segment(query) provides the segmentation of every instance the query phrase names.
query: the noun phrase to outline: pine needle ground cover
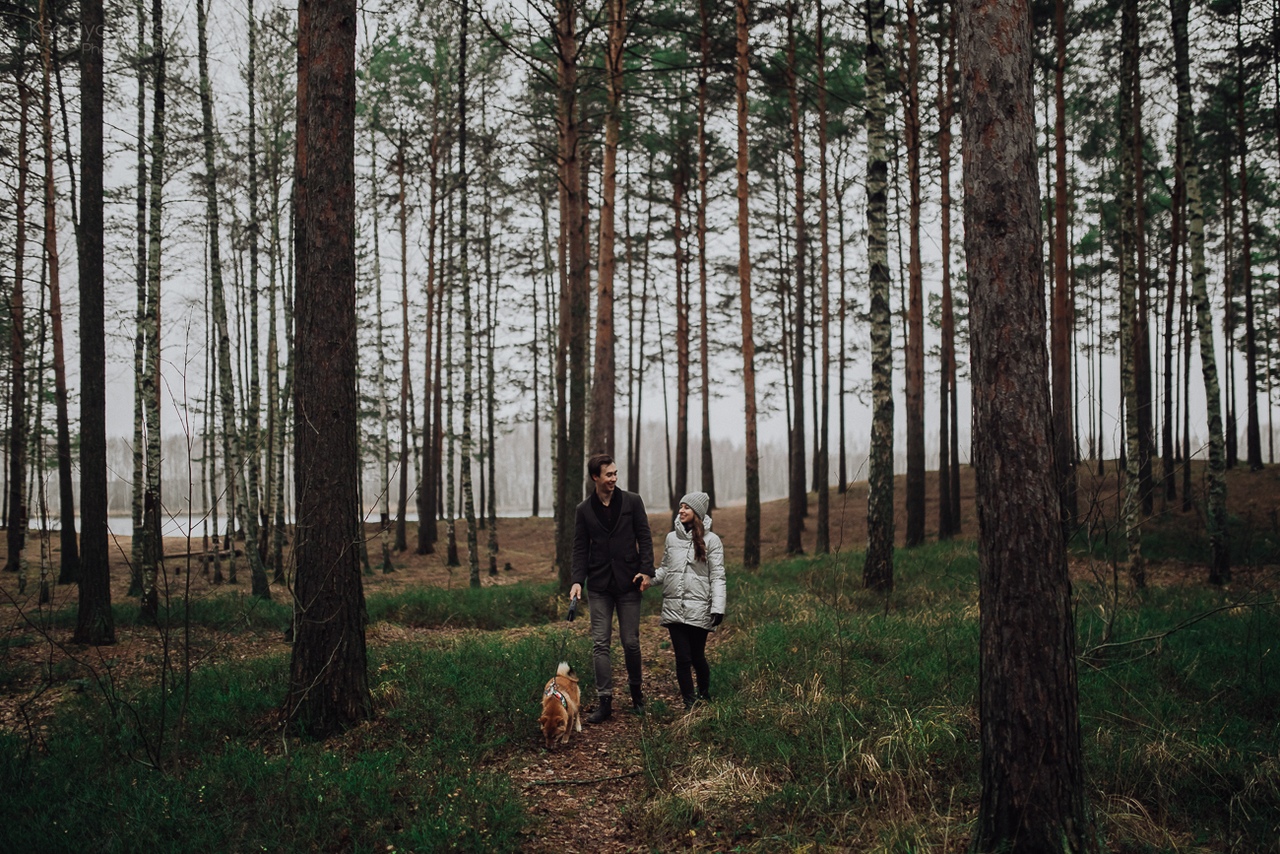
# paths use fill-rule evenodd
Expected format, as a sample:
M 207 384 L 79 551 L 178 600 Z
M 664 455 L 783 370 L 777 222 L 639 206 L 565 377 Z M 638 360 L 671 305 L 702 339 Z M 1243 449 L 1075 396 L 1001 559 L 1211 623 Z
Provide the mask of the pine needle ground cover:
M 561 631 L 562 605 L 551 586 L 515 585 L 476 591 L 406 591 L 370 597 L 371 633 L 390 642 L 371 643 L 370 664 L 377 718 L 334 741 L 282 740 L 277 725 L 288 653 L 214 657 L 187 669 L 179 631 L 150 674 L 104 681 L 67 662 L 47 669 L 43 690 L 64 695 L 55 714 L 30 728 L 12 727 L 0 737 L 0 823 L 13 850 L 189 851 L 193 850 L 524 851 L 539 819 L 510 768 L 543 755 L 533 731 L 541 685 L 562 657 L 576 661 L 590 703 L 590 644 L 583 634 Z M 977 558 L 971 543 L 933 545 L 897 553 L 894 592 L 886 597 L 861 589 L 861 554 L 770 563 L 754 574 L 730 570 L 731 618 L 713 648 L 714 700 L 687 714 L 657 699 L 634 727 L 638 761 L 619 836 L 637 850 L 807 850 L 815 843 L 857 851 L 961 851 L 967 843 L 978 800 L 977 639 Z M 1080 658 L 1081 722 L 1092 805 L 1108 848 L 1118 851 L 1272 851 L 1280 836 L 1280 672 L 1275 662 L 1280 625 L 1272 578 L 1260 572 L 1224 591 L 1187 583 L 1155 585 L 1140 595 L 1078 569 L 1075 589 Z M 244 603 L 188 610 L 230 638 L 280 630 L 280 613 Z M 7 642 L 42 643 L 30 628 Z M 662 678 L 646 661 L 646 680 Z

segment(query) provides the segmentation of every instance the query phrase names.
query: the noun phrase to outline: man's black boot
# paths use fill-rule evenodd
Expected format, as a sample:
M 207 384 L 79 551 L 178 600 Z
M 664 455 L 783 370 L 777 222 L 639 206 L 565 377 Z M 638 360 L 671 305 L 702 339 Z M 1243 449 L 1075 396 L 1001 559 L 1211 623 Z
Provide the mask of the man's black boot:
M 612 697 L 609 695 L 603 695 L 598 698 L 597 706 L 594 712 L 587 717 L 586 721 L 590 724 L 598 724 L 610 718 L 612 714 Z
M 641 687 L 637 685 L 630 685 L 629 687 L 634 711 L 643 715 L 644 709 L 644 701 Z

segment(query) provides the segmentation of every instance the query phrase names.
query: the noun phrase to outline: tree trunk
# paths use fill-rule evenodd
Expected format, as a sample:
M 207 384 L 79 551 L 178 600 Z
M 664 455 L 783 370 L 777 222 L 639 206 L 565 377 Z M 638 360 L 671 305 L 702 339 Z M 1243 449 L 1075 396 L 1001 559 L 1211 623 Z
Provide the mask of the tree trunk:
M 24 264 L 26 249 L 26 202 L 29 162 L 27 143 L 28 127 L 28 90 L 20 69 L 16 76 L 19 105 L 19 120 L 17 154 L 17 190 L 15 208 L 16 231 L 15 250 L 15 273 L 10 299 L 10 377 L 11 381 L 9 445 L 8 512 L 6 523 L 7 556 L 5 571 L 21 573 L 25 571 L 24 553 L 28 516 L 24 490 L 27 452 L 26 376 L 25 359 L 26 340 L 25 327 L 25 283 Z
M 815 553 L 830 554 L 829 434 L 830 364 L 830 282 L 828 202 L 828 158 L 827 89 L 825 65 L 825 40 L 823 6 L 822 0 L 818 0 L 817 11 L 816 51 L 818 85 L 819 185 L 820 282 L 821 290 L 821 353 L 820 362 L 821 380 L 819 436 L 815 452 L 817 460 L 817 475 L 815 482 L 818 504 Z
M 924 325 L 923 292 L 920 241 L 920 132 L 918 19 L 913 0 L 906 0 L 907 45 L 905 138 L 909 191 L 909 239 L 907 328 L 907 344 L 905 353 L 907 470 L 906 479 L 906 546 L 922 545 L 925 535 L 924 362 Z
M 623 52 L 627 28 L 625 0 L 606 0 L 608 39 L 605 49 L 605 79 L 607 103 L 604 119 L 605 131 L 598 252 L 597 301 L 594 369 L 591 389 L 591 420 L 587 449 L 591 453 L 614 454 L 615 441 L 614 399 L 616 392 L 616 367 L 614 322 L 615 230 L 617 155 L 622 123 L 621 101 L 624 84 Z
M 297 293 L 296 443 L 297 519 L 294 636 L 289 682 L 283 710 L 285 721 L 313 736 L 325 737 L 347 729 L 372 715 L 365 642 L 366 615 L 357 544 L 360 539 L 358 493 L 353 474 L 358 467 L 356 360 L 354 153 L 356 8 L 354 2 L 315 3 L 301 0 L 298 12 L 299 69 L 298 196 L 300 216 Z
M 1178 109 L 1178 134 L 1184 145 L 1192 290 L 1195 307 L 1207 412 L 1209 440 L 1208 492 L 1206 505 L 1206 526 L 1211 550 L 1209 582 L 1220 586 L 1230 580 L 1230 546 L 1227 528 L 1225 471 L 1226 459 L 1221 400 L 1213 330 L 1213 322 L 1207 287 L 1204 246 L 1204 207 L 1200 185 L 1200 172 L 1191 95 L 1188 26 L 1189 0 L 1172 0 L 1172 12 Z
M 145 85 L 150 64 L 145 37 L 146 15 L 143 0 L 136 0 L 135 8 L 137 53 L 134 60 L 137 67 L 135 192 L 135 284 L 134 372 L 135 386 L 140 388 L 144 372 L 145 344 L 143 325 L 146 303 L 147 238 L 146 217 L 147 213 L 146 114 Z M 144 421 L 142 395 L 135 387 L 133 414 L 131 510 L 132 533 L 129 596 L 142 596 L 142 569 L 146 547 L 146 530 L 143 523 L 144 443 Z
M 257 417 L 249 418 L 246 427 L 246 442 L 241 442 L 235 406 L 228 317 L 222 274 L 220 246 L 220 221 L 215 156 L 211 85 L 208 70 L 207 32 L 207 7 L 203 0 L 197 0 L 198 60 L 199 73 L 206 202 L 206 222 L 208 231 L 210 275 L 213 314 L 216 326 L 220 400 L 224 433 L 229 444 L 228 475 L 236 479 L 241 500 L 233 505 L 246 536 L 245 552 L 250 566 L 253 595 L 265 599 L 272 598 L 258 542 L 259 526 L 257 501 L 249 497 L 256 494 L 257 464 L 249 465 L 249 458 L 257 458 L 258 453 L 255 440 Z
M 887 241 L 887 183 L 884 25 L 885 9 L 883 0 L 868 0 L 868 40 L 866 53 L 867 133 L 867 225 L 872 365 L 872 418 L 868 472 L 868 543 L 863 572 L 864 587 L 887 593 L 893 588 L 894 508 L 893 494 L 894 486 L 894 404 L 892 392 L 892 320 L 890 312 L 890 281 Z
M 474 501 L 471 465 L 473 449 L 472 413 L 474 406 L 474 322 L 472 311 L 469 260 L 468 179 L 466 146 L 467 142 L 467 31 L 469 24 L 469 0 L 463 0 L 459 60 L 459 122 L 458 165 L 460 201 L 459 234 L 460 264 L 460 285 L 464 326 L 464 378 L 461 449 L 461 481 L 467 530 L 470 587 L 480 588 L 477 520 Z
M 80 305 L 81 445 L 81 560 L 76 627 L 72 643 L 100 646 L 115 643 L 109 572 L 108 499 L 106 420 L 106 374 L 103 225 L 104 218 L 103 77 L 103 46 L 104 12 L 101 0 L 84 0 L 80 3 L 82 42 L 80 54 L 80 159 L 82 187 L 78 249 Z
M 382 231 L 379 213 L 382 204 L 376 134 L 371 122 L 370 133 L 370 171 L 372 207 L 372 275 L 374 295 L 375 353 L 374 364 L 376 397 L 378 406 L 376 447 L 374 454 L 377 464 L 378 490 L 376 496 L 379 511 L 378 538 L 381 549 L 381 568 L 385 574 L 393 570 L 391 556 L 389 506 L 390 437 L 389 433 L 390 419 L 388 411 L 386 369 L 386 343 L 384 333 L 384 319 L 380 241 Z M 403 134 L 397 142 L 396 167 L 398 173 L 402 174 L 404 147 Z M 403 203 L 399 211 L 403 215 Z M 361 499 L 363 511 L 363 492 Z
M 676 445 L 674 469 L 674 483 L 669 500 L 670 510 L 678 509 L 679 499 L 688 492 L 688 417 L 690 350 L 688 264 L 685 248 L 685 230 L 682 217 L 688 180 L 683 144 L 677 139 L 675 143 L 675 163 L 673 169 L 673 233 L 675 274 L 676 352 L 677 369 L 676 390 Z
M 411 466 L 412 445 L 409 424 L 409 404 L 412 387 L 410 371 L 410 352 L 407 219 L 407 195 L 405 183 L 407 139 L 402 130 L 397 168 L 401 262 L 401 366 L 399 412 L 400 433 L 399 462 L 399 476 L 394 548 L 401 553 L 407 550 L 407 525 L 408 477 Z
M 1246 384 L 1246 456 L 1250 471 L 1259 471 L 1263 468 L 1258 400 L 1258 363 L 1252 269 L 1252 246 L 1247 155 L 1248 151 L 1248 137 L 1245 113 L 1246 94 L 1245 90 L 1244 45 L 1241 33 L 1243 8 L 1242 2 L 1236 6 L 1237 141 L 1239 160 L 1239 176 L 1241 220 L 1241 240 L 1240 263 L 1245 315 L 1244 319 Z
M 801 538 L 807 511 L 804 399 L 804 336 L 807 306 L 805 268 L 807 250 L 804 214 L 805 202 L 805 166 L 799 102 L 795 18 L 798 12 L 798 3 L 792 0 L 787 5 L 787 64 L 785 75 L 790 111 L 790 126 L 794 167 L 795 197 L 795 236 L 794 259 L 795 266 L 794 315 L 791 354 L 793 409 L 791 416 L 789 452 L 789 503 L 786 553 L 790 555 L 804 554 Z
M 60 542 L 61 550 L 58 583 L 72 583 L 78 580 L 80 563 L 78 539 L 76 533 L 75 496 L 72 480 L 72 457 L 70 433 L 60 280 L 60 260 L 57 243 L 56 194 L 54 168 L 52 87 L 51 82 L 53 59 L 48 25 L 52 16 L 45 0 L 41 0 L 39 16 L 42 58 L 42 85 L 45 210 L 45 253 L 48 272 L 50 324 L 52 336 L 55 389 L 55 413 L 59 492 Z
M 743 568 L 752 569 L 758 567 L 760 560 L 760 497 L 755 370 L 754 326 L 752 308 L 749 201 L 748 93 L 749 49 L 749 0 L 735 0 L 736 18 L 736 63 L 735 67 L 737 148 L 736 171 L 737 186 L 738 270 L 742 337 L 745 431 L 745 453 L 744 467 L 746 490 L 745 526 L 743 545 Z
M 1056 59 L 1054 81 L 1055 116 L 1054 265 L 1051 329 L 1053 419 L 1057 472 L 1061 502 L 1064 539 L 1070 540 L 1078 511 L 1072 414 L 1073 408 L 1071 331 L 1074 323 L 1074 307 L 1071 303 L 1067 266 L 1070 249 L 1068 238 L 1068 211 L 1065 84 L 1066 58 L 1066 0 L 1055 0 L 1054 25 Z
M 1138 240 L 1136 208 L 1140 202 L 1136 195 L 1137 149 L 1134 142 L 1139 133 L 1136 123 L 1136 85 L 1139 73 L 1138 0 L 1125 0 L 1122 10 L 1122 63 L 1119 110 L 1122 169 L 1120 211 L 1121 223 L 1120 294 L 1120 360 L 1126 442 L 1124 494 L 1122 512 L 1126 536 L 1128 572 L 1137 588 L 1145 587 L 1145 571 L 1141 548 L 1142 456 L 1139 384 L 1141 338 L 1139 333 L 1140 313 L 1138 307 L 1140 271 L 1134 262 Z
M 433 401 L 439 397 L 438 383 L 433 382 L 433 357 L 432 346 L 437 314 L 440 310 L 437 294 L 439 290 L 436 262 L 437 212 L 439 188 L 438 172 L 440 137 L 438 126 L 439 112 L 435 94 L 432 103 L 432 129 L 428 152 L 430 164 L 429 171 L 426 299 L 424 366 L 424 388 L 423 467 L 418 493 L 418 542 L 416 552 L 421 555 L 434 554 L 437 537 L 436 515 L 437 511 L 435 485 L 438 473 L 435 444 L 438 410 L 433 410 Z
M 142 558 L 142 585 L 141 616 L 148 621 L 154 621 L 158 613 L 157 576 L 162 567 L 163 548 L 162 531 L 160 387 L 161 383 L 160 333 L 161 317 L 160 294 L 163 224 L 162 220 L 165 144 L 166 49 L 164 40 L 162 0 L 153 0 L 151 18 L 154 71 L 153 120 L 149 185 L 146 308 L 143 316 L 144 370 L 140 391 L 144 420 L 145 454 L 143 498 L 143 525 L 146 535 Z
M 982 794 L 971 849 L 980 852 L 1081 852 L 1098 850 L 1086 801 L 1078 710 L 1074 625 L 1054 456 L 1045 333 L 1045 301 L 1035 154 L 1035 112 L 1032 89 L 1032 26 L 1029 6 L 1015 0 L 965 0 L 959 5 L 965 205 L 965 245 L 971 300 L 974 401 L 974 461 L 977 474 L 980 571 L 980 722 Z
M 953 460 L 951 456 L 952 442 L 956 427 L 951 417 L 956 392 L 954 380 L 955 345 L 954 311 L 951 278 L 951 210 L 952 124 L 954 97 L 955 16 L 953 6 L 947 3 L 942 14 L 946 15 L 945 36 L 940 36 L 939 56 L 944 57 L 939 74 L 939 128 L 938 144 L 940 167 L 940 240 L 942 293 L 940 311 L 941 340 L 940 349 L 939 467 L 938 472 L 939 500 L 939 539 L 946 539 L 958 532 L 959 517 L 954 512 L 951 492 Z M 945 37 L 945 49 L 941 43 Z

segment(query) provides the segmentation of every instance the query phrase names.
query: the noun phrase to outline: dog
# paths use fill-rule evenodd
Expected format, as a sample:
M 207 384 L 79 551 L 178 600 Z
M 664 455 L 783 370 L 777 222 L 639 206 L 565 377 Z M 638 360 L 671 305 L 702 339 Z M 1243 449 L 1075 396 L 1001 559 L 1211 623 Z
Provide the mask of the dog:
M 558 667 L 557 674 L 546 683 L 543 693 L 542 712 L 539 722 L 543 733 L 546 747 L 550 749 L 554 743 L 568 743 L 570 736 L 570 725 L 578 732 L 582 732 L 582 725 L 580 715 L 580 694 L 577 676 L 568 662 L 561 662 Z

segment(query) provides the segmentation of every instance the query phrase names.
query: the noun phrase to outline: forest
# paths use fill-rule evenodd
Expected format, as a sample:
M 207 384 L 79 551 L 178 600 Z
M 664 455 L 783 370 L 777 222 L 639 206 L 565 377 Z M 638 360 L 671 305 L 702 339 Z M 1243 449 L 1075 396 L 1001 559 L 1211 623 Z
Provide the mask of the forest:
M 559 850 L 547 827 L 578 820 L 567 850 L 711 850 L 1272 851 L 1280 832 L 1276 728 L 1280 477 L 1273 420 L 1280 360 L 1280 0 L 893 0 L 445 0 L 423 3 L 11 0 L 0 4 L 0 166 L 1 516 L 6 536 L 0 647 L 0 788 L 15 795 L 0 817 L 31 850 L 63 850 L 68 834 L 100 850 Z M 620 487 L 642 495 L 659 542 L 684 494 L 705 491 L 729 560 L 732 617 L 709 646 L 725 697 L 683 716 L 667 685 L 637 722 L 593 727 L 561 753 L 532 746 L 533 692 L 565 656 L 590 673 L 589 629 L 564 621 L 574 548 L 574 509 L 593 488 L 584 462 L 601 451 L 617 460 Z M 652 595 L 644 605 L 645 660 L 656 683 L 672 672 Z M 63 799 L 87 758 L 108 789 Z

